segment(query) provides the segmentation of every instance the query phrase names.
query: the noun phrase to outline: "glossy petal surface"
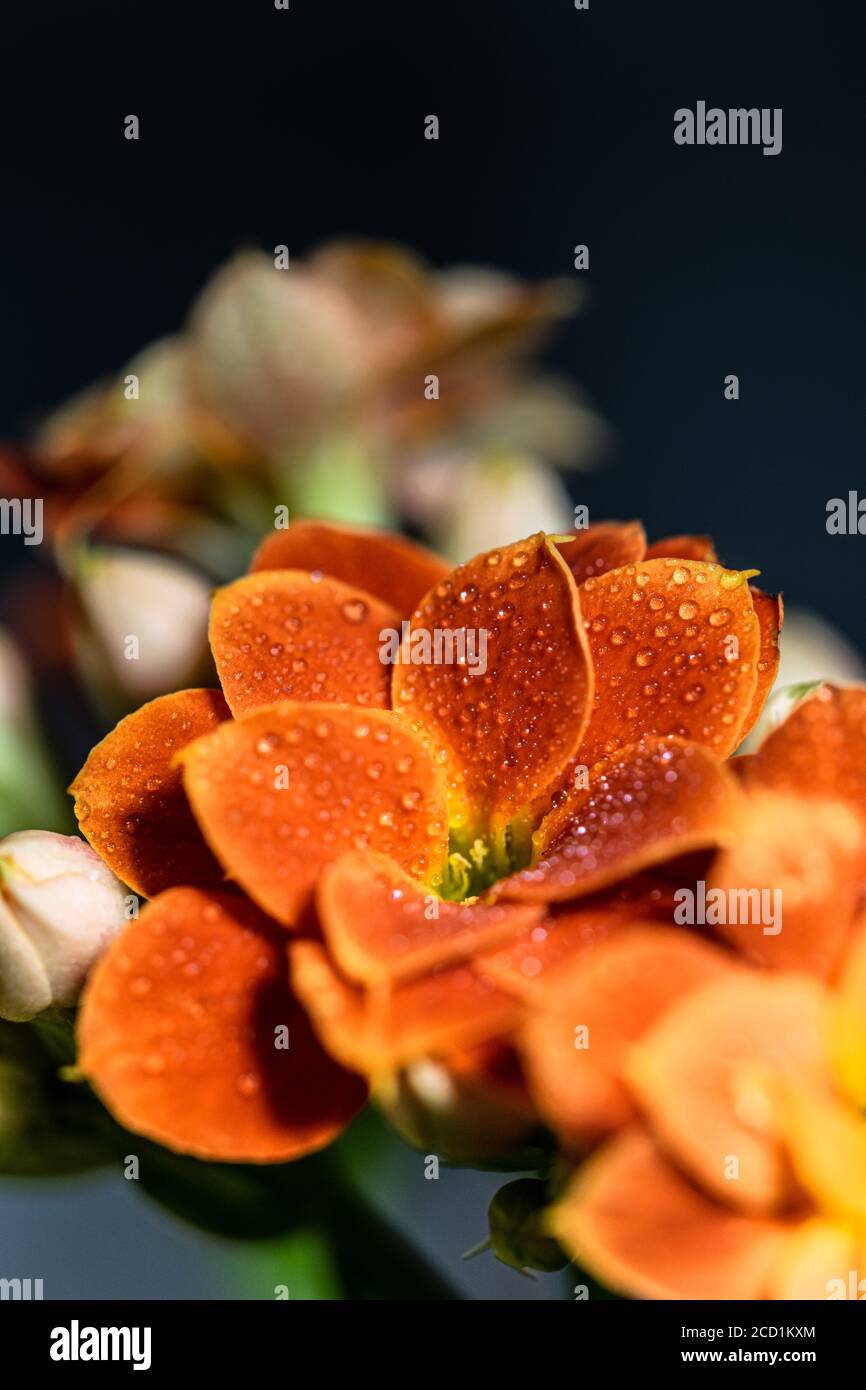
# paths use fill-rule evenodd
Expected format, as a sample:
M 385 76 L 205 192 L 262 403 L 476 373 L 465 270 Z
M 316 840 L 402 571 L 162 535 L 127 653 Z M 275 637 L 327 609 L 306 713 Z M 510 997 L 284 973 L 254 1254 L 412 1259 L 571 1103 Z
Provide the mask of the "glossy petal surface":
M 585 582 L 579 593 L 595 672 L 595 702 L 579 755 L 586 766 L 642 736 L 671 734 L 705 745 L 722 759 L 735 750 L 755 698 L 761 633 L 744 572 L 727 571 L 713 564 L 656 558 Z
M 413 616 L 410 634 L 394 676 L 393 705 L 426 737 L 448 773 L 451 825 L 479 831 L 508 822 L 552 781 L 579 745 L 592 695 L 592 676 L 580 621 L 576 586 L 556 550 L 541 533 L 525 541 L 475 558 L 434 589 Z M 485 659 L 473 667 L 467 662 L 415 662 L 415 653 L 423 654 L 423 641 L 437 631 L 472 634 Z
M 213 600 L 209 629 L 211 645 L 226 699 L 235 717 L 282 700 L 331 701 L 380 708 L 388 706 L 391 666 L 382 657 L 383 633 L 400 633 L 397 611 L 361 590 L 330 579 L 316 581 L 298 571 L 265 571 L 247 576 L 218 591 Z
M 180 1152 L 222 1161 L 274 1162 L 297 1157 L 329 1143 L 363 1104 L 367 1091 L 359 1078 L 344 1071 L 322 1050 L 287 985 L 283 936 L 243 898 L 179 887 L 162 895 L 130 925 L 98 965 L 87 986 L 79 1026 L 79 1065 L 115 1117 L 129 1128 Z
M 297 923 L 311 902 L 313 890 L 322 868 L 352 849 L 373 849 L 389 855 L 416 878 L 428 881 L 442 871 L 447 841 L 442 781 L 421 740 L 393 714 L 347 706 L 285 703 L 227 724 L 183 753 L 184 780 L 195 814 L 212 848 L 226 870 L 266 912 L 288 926 Z
M 183 787 L 181 774 L 173 760 L 179 751 L 229 718 L 229 711 L 219 691 L 196 689 L 160 697 L 127 716 L 94 748 L 69 789 L 75 800 L 75 810 L 82 833 L 117 876 L 137 893 L 149 897 L 175 885 L 218 887 L 223 883 L 224 873 L 209 849 L 194 818 Z
M 302 519 L 267 537 L 258 548 L 250 566 L 251 571 L 288 569 L 320 573 L 372 594 L 398 611 L 402 618 L 411 613 L 427 592 L 448 574 L 448 565 L 433 553 L 403 537 L 330 522 Z
M 742 812 L 743 796 L 729 771 L 702 747 L 668 739 L 650 738 L 593 769 L 588 788 L 577 790 L 546 818 L 533 839 L 539 862 L 496 886 L 501 896 L 528 901 L 560 901 L 597 891 L 640 870 L 695 849 L 729 842 L 736 832 Z

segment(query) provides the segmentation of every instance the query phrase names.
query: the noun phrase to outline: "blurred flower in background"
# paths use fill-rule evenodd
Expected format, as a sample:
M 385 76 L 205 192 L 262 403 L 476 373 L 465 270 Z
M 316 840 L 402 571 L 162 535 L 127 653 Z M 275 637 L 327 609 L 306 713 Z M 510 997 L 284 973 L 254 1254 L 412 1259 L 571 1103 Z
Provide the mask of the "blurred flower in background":
M 103 705 L 115 711 L 189 682 L 206 658 L 206 584 L 238 573 L 280 507 L 287 513 L 366 523 L 407 524 L 455 560 L 487 548 L 502 534 L 569 529 L 573 511 L 556 469 L 591 466 L 604 450 L 606 428 L 571 383 L 539 372 L 532 358 L 558 320 L 578 308 L 579 294 L 569 281 L 526 283 L 482 267 L 434 271 L 412 253 L 388 244 L 337 241 L 296 262 L 285 249 L 241 252 L 215 273 L 193 305 L 184 329 L 145 348 L 115 376 L 82 392 L 47 417 L 28 446 L 0 449 L 0 486 L 7 497 L 41 497 L 64 581 L 65 655 Z M 170 642 L 157 635 L 136 663 L 122 649 L 126 636 L 149 628 L 149 608 L 159 629 L 166 604 L 179 620 Z

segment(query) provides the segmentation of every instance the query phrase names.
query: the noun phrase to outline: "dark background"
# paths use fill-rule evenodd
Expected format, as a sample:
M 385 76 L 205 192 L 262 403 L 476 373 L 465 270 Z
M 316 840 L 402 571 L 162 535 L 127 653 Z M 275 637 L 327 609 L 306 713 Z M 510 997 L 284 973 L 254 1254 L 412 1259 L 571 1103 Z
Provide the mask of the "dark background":
M 863 28 L 858 5 L 790 0 L 594 0 L 584 13 L 567 0 L 293 0 L 287 13 L 265 0 L 166 4 L 124 0 L 42 0 L 6 10 L 0 92 L 4 168 L 0 268 L 5 346 L 0 392 L 0 432 L 18 434 L 41 412 L 180 323 L 193 296 L 219 261 L 241 245 L 288 243 L 293 256 L 336 234 L 365 234 L 402 240 L 439 264 L 477 260 L 531 276 L 571 273 L 574 243 L 590 246 L 589 310 L 559 336 L 550 359 L 585 383 L 618 438 L 605 472 L 574 480 L 593 517 L 641 515 L 655 534 L 688 529 L 713 533 L 727 564 L 761 566 L 764 584 L 825 613 L 866 649 L 866 614 L 860 600 L 864 538 L 827 536 L 825 502 L 865 483 L 863 406 L 864 202 Z M 681 148 L 673 145 L 673 111 L 702 99 L 723 106 L 784 107 L 784 151 L 773 159 L 754 147 Z M 123 139 L 123 117 L 133 111 L 142 119 L 139 143 Z M 740 377 L 741 400 L 724 401 L 723 378 L 732 371 Z M 424 116 L 440 116 L 440 142 L 423 139 Z

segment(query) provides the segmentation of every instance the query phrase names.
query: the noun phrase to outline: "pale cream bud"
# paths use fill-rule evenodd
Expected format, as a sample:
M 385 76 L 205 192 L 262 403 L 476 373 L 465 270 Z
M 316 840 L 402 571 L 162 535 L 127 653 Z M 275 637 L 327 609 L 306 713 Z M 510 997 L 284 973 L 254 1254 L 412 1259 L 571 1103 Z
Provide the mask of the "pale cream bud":
M 211 595 L 210 582 L 183 564 L 159 554 L 120 548 L 101 548 L 86 552 L 78 561 L 76 579 L 83 615 L 76 637 L 78 658 L 87 676 L 98 689 L 113 686 L 139 702 L 194 683 L 207 657 L 207 626 Z
M 84 840 L 51 832 L 34 830 L 13 833 L 0 842 L 0 1017 L 13 1021 L 27 1021 L 51 1006 L 68 1007 L 75 1004 L 89 970 L 125 924 L 125 889 Z

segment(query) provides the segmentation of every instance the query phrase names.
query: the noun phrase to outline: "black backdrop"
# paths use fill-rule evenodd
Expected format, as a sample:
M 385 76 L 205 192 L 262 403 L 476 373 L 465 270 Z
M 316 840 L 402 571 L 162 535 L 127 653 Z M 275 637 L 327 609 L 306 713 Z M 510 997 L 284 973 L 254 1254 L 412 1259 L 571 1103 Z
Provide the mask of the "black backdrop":
M 829 537 L 824 527 L 827 499 L 866 484 L 863 462 L 864 155 L 862 7 L 847 0 L 591 0 L 588 13 L 563 0 L 295 0 L 285 13 L 268 1 L 24 0 L 5 6 L 2 20 L 0 285 L 5 340 L 0 385 L 0 432 L 19 434 L 38 413 L 180 323 L 187 304 L 216 264 L 241 244 L 286 242 L 295 254 L 334 234 L 378 235 L 406 241 L 437 263 L 487 261 L 533 276 L 570 271 L 574 243 L 590 244 L 592 308 L 561 334 L 550 359 L 583 381 L 617 433 L 607 469 L 575 483 L 594 517 L 642 515 L 655 533 L 687 529 L 712 531 L 728 564 L 760 564 L 765 585 L 824 612 L 866 650 L 866 617 L 860 595 L 866 537 Z M 673 111 L 702 99 L 721 106 L 783 107 L 785 148 L 775 159 L 754 148 L 679 149 L 672 141 Z M 423 140 L 423 117 L 434 111 L 442 120 L 439 143 Z M 140 114 L 141 141 L 123 140 L 123 116 Z M 741 400 L 723 400 L 722 378 L 739 374 Z

